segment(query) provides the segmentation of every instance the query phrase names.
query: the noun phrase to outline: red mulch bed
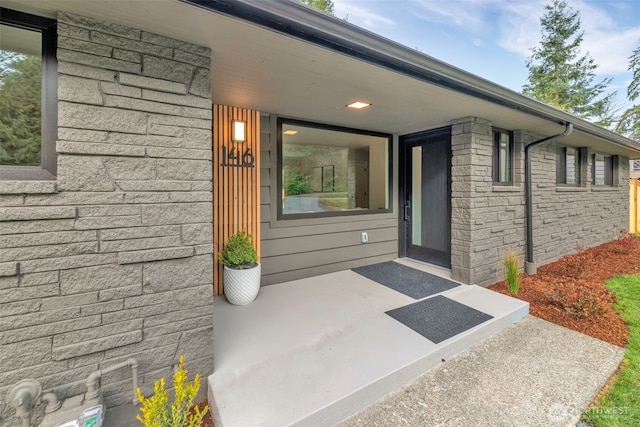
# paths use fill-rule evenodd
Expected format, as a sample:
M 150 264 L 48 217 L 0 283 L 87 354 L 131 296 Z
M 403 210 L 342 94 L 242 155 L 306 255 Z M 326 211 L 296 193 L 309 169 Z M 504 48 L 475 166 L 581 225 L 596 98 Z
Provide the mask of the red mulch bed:
M 613 308 L 616 301 L 616 295 L 604 287 L 604 282 L 616 275 L 640 274 L 640 238 L 630 235 L 625 235 L 619 239 L 569 255 L 557 261 L 538 268 L 537 274 L 531 276 L 521 275 L 521 287 L 516 297 L 530 303 L 530 314 L 621 347 L 626 345 L 628 338 L 627 326 Z M 489 289 L 509 295 L 505 281 L 490 285 Z

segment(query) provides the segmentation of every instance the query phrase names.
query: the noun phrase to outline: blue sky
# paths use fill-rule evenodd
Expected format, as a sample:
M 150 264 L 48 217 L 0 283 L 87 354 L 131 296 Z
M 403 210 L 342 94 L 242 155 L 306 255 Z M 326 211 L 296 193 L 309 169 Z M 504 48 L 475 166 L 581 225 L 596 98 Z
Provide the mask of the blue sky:
M 545 0 L 334 0 L 336 17 L 347 18 L 349 22 L 412 48 L 462 69 L 516 91 L 520 92 L 528 74 L 525 63 L 532 47 L 537 46 L 540 36 L 540 18 L 544 12 Z M 640 42 L 640 0 L 566 0 L 570 7 L 579 12 L 584 33 L 583 50 L 589 53 L 598 65 L 598 81 L 604 77 L 613 77 L 611 89 L 619 92 L 618 102 L 626 103 L 626 88 L 632 76 L 628 69 L 628 58 Z

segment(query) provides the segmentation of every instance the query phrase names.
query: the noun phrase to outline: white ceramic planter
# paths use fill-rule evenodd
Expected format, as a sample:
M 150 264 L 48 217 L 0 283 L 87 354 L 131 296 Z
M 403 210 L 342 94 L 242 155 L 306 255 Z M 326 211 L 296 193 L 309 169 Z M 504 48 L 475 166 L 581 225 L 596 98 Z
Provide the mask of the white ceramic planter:
M 258 263 L 254 268 L 234 269 L 224 266 L 224 293 L 229 303 L 236 305 L 244 305 L 248 304 L 254 300 L 259 292 L 261 273 L 261 265 Z

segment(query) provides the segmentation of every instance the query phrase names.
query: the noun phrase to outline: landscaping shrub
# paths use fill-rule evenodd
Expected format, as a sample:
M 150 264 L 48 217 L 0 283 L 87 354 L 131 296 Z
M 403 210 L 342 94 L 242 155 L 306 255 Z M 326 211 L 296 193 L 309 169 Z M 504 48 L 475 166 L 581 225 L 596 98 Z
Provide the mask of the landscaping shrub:
M 504 268 L 504 274 L 507 285 L 509 292 L 513 295 L 517 295 L 520 287 L 520 281 L 518 265 L 518 261 L 516 253 L 512 251 L 508 251 L 505 255 Z
M 146 399 L 139 388 L 137 390 L 138 398 L 142 406 L 140 410 L 143 414 L 135 417 L 146 427 L 197 427 L 201 426 L 203 418 L 208 411 L 208 406 L 202 412 L 197 405 L 191 413 L 191 407 L 200 387 L 200 374 L 196 375 L 192 383 L 188 383 L 188 371 L 183 368 L 184 356 L 179 358 L 178 370 L 173 376 L 173 384 L 175 395 L 174 403 L 168 404 L 168 393 L 165 387 L 165 382 L 164 378 L 154 382 L 154 394 Z
M 596 317 L 605 313 L 607 308 L 599 302 L 599 298 L 595 295 L 594 290 L 586 286 L 582 286 L 578 283 L 569 281 L 556 283 L 554 289 L 548 292 L 547 295 L 550 303 L 560 310 L 579 318 L 588 317 Z M 615 294 L 607 290 L 604 290 L 608 300 L 615 303 Z

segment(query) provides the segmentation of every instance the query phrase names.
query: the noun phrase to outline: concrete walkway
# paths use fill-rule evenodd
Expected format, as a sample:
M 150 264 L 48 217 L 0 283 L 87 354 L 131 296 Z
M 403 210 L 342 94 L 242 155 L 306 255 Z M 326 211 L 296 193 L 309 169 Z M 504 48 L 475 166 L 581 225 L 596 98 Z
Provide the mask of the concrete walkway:
M 624 356 L 624 349 L 528 315 L 515 324 L 485 340 L 422 376 L 409 385 L 390 395 L 340 425 L 344 427 L 368 426 L 573 426 L 598 392 L 618 366 Z M 620 425 L 627 425 L 620 418 Z

